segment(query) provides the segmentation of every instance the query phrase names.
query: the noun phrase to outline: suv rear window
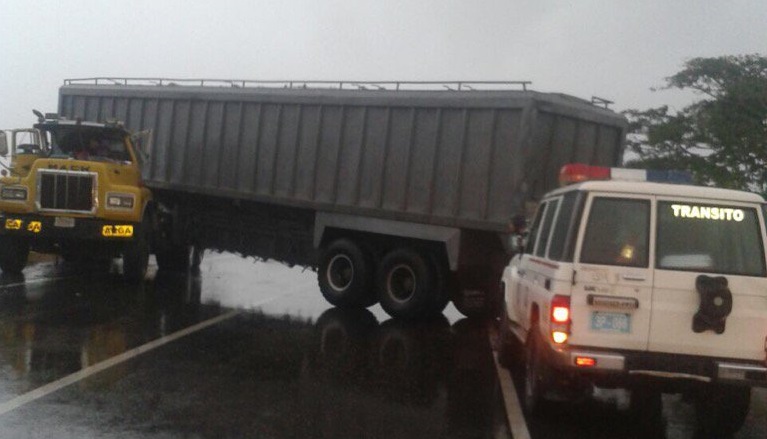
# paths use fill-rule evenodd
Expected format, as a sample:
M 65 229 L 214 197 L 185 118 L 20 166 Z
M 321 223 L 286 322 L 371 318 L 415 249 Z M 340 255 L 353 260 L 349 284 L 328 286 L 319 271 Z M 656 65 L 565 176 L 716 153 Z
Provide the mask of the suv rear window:
M 593 200 L 583 242 L 580 261 L 584 263 L 638 267 L 648 267 L 650 210 L 650 200 L 625 199 L 598 197 Z
M 756 209 L 733 206 L 663 201 L 658 204 L 657 268 L 674 270 L 695 271 L 765 277 L 765 263 L 758 217 Z

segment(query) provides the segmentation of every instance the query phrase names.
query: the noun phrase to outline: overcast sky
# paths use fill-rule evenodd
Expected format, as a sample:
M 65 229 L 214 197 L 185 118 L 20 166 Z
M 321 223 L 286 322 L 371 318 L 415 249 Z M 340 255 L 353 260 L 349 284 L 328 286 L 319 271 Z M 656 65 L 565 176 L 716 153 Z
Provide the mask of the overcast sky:
M 548 1 L 486 0 L 276 0 L 268 1 L 142 0 L 96 1 L 74 0 L 0 0 L 0 128 L 28 127 L 34 120 L 30 110 L 55 111 L 58 88 L 65 78 L 102 76 L 261 79 L 441 80 L 531 80 L 535 90 L 563 92 L 585 98 L 595 95 L 615 100 L 615 109 L 645 108 L 666 103 L 680 108 L 692 97 L 672 91 L 650 92 L 689 58 L 767 52 L 767 0 L 667 0 L 663 1 L 609 0 Z

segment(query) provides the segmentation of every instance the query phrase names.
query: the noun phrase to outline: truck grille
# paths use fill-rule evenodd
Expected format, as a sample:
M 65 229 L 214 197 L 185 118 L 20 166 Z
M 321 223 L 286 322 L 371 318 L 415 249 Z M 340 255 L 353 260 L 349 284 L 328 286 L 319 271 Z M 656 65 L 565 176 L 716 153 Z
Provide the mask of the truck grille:
M 78 172 L 40 171 L 38 178 L 38 193 L 39 207 L 41 211 L 62 211 L 84 213 L 92 213 L 95 184 L 95 174 L 86 172 Z

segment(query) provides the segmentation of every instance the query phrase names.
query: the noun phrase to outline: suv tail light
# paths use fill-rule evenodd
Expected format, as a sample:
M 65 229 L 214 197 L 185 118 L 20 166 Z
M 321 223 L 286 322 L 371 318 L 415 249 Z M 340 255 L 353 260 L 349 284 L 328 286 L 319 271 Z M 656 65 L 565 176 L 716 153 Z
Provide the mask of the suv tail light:
M 557 295 L 553 297 L 551 304 L 550 319 L 551 335 L 551 339 L 557 344 L 563 344 L 568 340 L 570 331 L 570 296 Z

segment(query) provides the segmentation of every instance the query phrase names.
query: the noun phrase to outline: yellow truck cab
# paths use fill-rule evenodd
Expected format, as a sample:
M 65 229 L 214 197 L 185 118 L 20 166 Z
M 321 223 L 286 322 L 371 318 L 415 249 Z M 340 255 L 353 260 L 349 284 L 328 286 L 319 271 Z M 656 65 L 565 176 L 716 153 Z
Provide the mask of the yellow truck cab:
M 18 273 L 26 266 L 29 250 L 47 253 L 60 253 L 67 259 L 123 256 L 123 272 L 126 278 L 138 281 L 144 278 L 149 252 L 153 214 L 152 193 L 142 185 L 141 164 L 145 156 L 140 147 L 147 133 L 131 136 L 119 122 L 101 123 L 62 119 L 50 114 L 44 116 L 37 112 L 39 122 L 31 129 L 9 131 L 0 135 L 0 156 L 11 158 L 10 166 L 2 170 L 0 181 L 0 269 L 6 273 Z M 23 137 L 26 143 L 19 143 Z
M 587 393 L 595 386 L 628 388 L 635 392 L 655 388 L 658 396 L 664 392 L 685 392 L 693 395 L 702 429 L 724 437 L 740 428 L 749 410 L 751 386 L 767 387 L 767 276 L 764 201 L 760 195 L 739 191 L 664 182 L 679 176 L 673 173 L 570 165 L 564 167 L 560 176 L 565 183 L 574 183 L 544 195 L 530 229 L 526 248 L 509 263 L 502 277 L 506 317 L 501 319 L 502 356 L 512 359 L 517 346 L 524 357 L 525 382 L 524 403 L 530 411 L 540 410 L 542 398 Z

